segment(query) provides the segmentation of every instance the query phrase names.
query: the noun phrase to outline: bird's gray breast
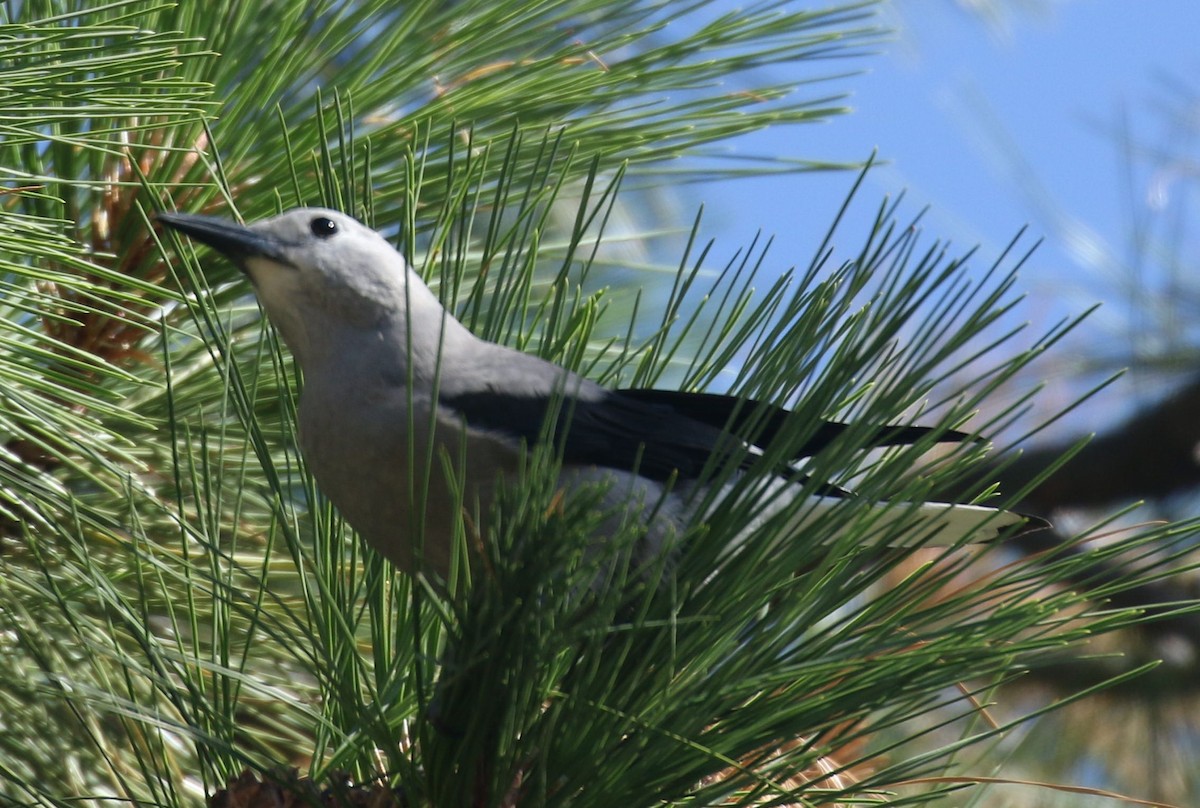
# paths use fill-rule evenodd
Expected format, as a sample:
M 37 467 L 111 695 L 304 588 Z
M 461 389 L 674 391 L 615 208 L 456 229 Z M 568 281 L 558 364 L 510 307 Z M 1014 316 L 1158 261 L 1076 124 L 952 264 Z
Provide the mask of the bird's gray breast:
M 468 431 L 452 413 L 436 410 L 429 397 L 414 393 L 404 386 L 381 383 L 369 387 L 337 388 L 315 384 L 305 389 L 299 409 L 301 450 L 320 488 L 347 521 L 374 548 L 406 572 L 429 569 L 444 575 L 449 568 L 453 544 L 470 538 L 469 533 L 482 529 L 481 521 L 490 508 L 497 482 L 518 469 L 517 447 L 497 435 Z

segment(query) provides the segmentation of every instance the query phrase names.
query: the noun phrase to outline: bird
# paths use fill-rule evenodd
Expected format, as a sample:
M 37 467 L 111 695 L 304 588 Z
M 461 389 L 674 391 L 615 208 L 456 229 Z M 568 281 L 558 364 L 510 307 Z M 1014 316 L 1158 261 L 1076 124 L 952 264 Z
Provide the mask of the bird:
M 671 551 L 676 539 L 711 513 L 700 505 L 713 466 L 749 469 L 796 414 L 778 405 L 721 394 L 654 389 L 612 389 L 539 357 L 477 337 L 447 310 L 410 264 L 381 234 L 337 210 L 303 206 L 247 225 L 208 215 L 160 211 L 156 221 L 220 252 L 247 275 L 263 309 L 300 366 L 303 380 L 298 408 L 299 448 L 322 493 L 366 542 L 405 573 L 445 577 L 450 572 L 453 545 L 467 527 L 485 536 L 500 486 L 515 484 L 532 449 L 554 439 L 561 459 L 559 479 L 563 492 L 601 485 L 610 512 L 647 520 L 636 556 L 643 561 Z M 1038 518 L 973 503 L 871 503 L 914 522 L 909 541 L 940 545 L 985 541 L 1046 526 Z M 797 462 L 815 455 L 850 427 L 824 420 L 762 490 L 764 519 L 799 496 L 808 497 L 805 519 L 855 494 L 830 483 L 808 481 Z M 968 440 L 965 434 L 911 425 L 874 429 L 870 446 Z

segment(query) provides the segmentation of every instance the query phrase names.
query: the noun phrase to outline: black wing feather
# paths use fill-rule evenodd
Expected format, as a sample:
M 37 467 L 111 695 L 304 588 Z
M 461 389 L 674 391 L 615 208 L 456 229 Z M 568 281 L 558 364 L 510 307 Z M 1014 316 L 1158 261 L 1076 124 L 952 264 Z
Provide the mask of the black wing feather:
M 630 470 L 650 479 L 665 480 L 675 474 L 684 479 L 697 479 L 715 453 L 746 468 L 755 460 L 748 446 L 766 446 L 779 434 L 793 413 L 776 405 L 729 396 L 646 389 L 611 391 L 594 400 L 525 394 L 505 394 L 492 391 L 441 397 L 441 403 L 460 413 L 472 427 L 497 432 L 532 446 L 544 439 L 547 414 L 552 406 L 557 408 L 554 435 L 562 443 L 563 462 Z M 883 427 L 868 441 L 869 446 L 905 445 L 919 441 L 935 430 L 923 427 Z M 823 422 L 793 459 L 814 456 L 849 428 L 846 424 Z M 938 441 L 959 441 L 969 439 L 964 433 L 941 431 Z
M 650 404 L 664 405 L 689 418 L 729 432 L 757 446 L 769 445 L 795 413 L 774 404 L 727 395 L 651 389 L 623 389 L 616 392 L 622 396 Z M 865 447 L 878 447 L 911 445 L 937 432 L 937 443 L 972 441 L 971 435 L 957 431 L 915 426 L 878 426 L 876 432 L 865 443 Z M 809 439 L 794 455 L 796 460 L 817 455 L 852 427 L 843 423 L 822 421 Z
M 714 453 L 744 452 L 744 445 L 719 428 L 689 417 L 666 404 L 639 400 L 614 391 L 594 400 L 520 394 L 505 394 L 492 392 L 442 396 L 441 403 L 458 412 L 474 428 L 497 432 L 532 446 L 544 440 L 546 419 L 550 407 L 556 407 L 554 436 L 561 442 L 564 462 L 602 466 L 624 470 L 636 470 L 639 475 L 663 481 L 674 474 L 686 479 L 699 477 L 705 465 Z

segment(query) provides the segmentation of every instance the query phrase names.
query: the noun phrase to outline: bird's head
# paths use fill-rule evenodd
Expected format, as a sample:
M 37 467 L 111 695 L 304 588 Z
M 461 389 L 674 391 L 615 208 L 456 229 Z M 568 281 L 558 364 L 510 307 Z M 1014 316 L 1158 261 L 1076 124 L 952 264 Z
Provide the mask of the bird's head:
M 157 220 L 223 253 L 249 276 L 270 319 L 302 363 L 319 347 L 316 332 L 377 331 L 413 307 L 442 313 L 440 305 L 398 252 L 381 235 L 341 212 L 322 208 L 298 208 L 246 226 L 225 219 L 191 214 L 161 213 Z

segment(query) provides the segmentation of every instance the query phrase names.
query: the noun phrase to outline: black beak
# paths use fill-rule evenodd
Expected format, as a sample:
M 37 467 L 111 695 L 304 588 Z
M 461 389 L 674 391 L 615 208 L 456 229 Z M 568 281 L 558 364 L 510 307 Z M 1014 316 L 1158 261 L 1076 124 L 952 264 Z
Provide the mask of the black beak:
M 262 257 L 284 264 L 290 263 L 283 254 L 282 246 L 278 241 L 231 221 L 202 215 L 178 213 L 158 213 L 155 218 L 164 224 L 189 236 L 193 239 L 212 247 L 240 265 L 245 258 Z

